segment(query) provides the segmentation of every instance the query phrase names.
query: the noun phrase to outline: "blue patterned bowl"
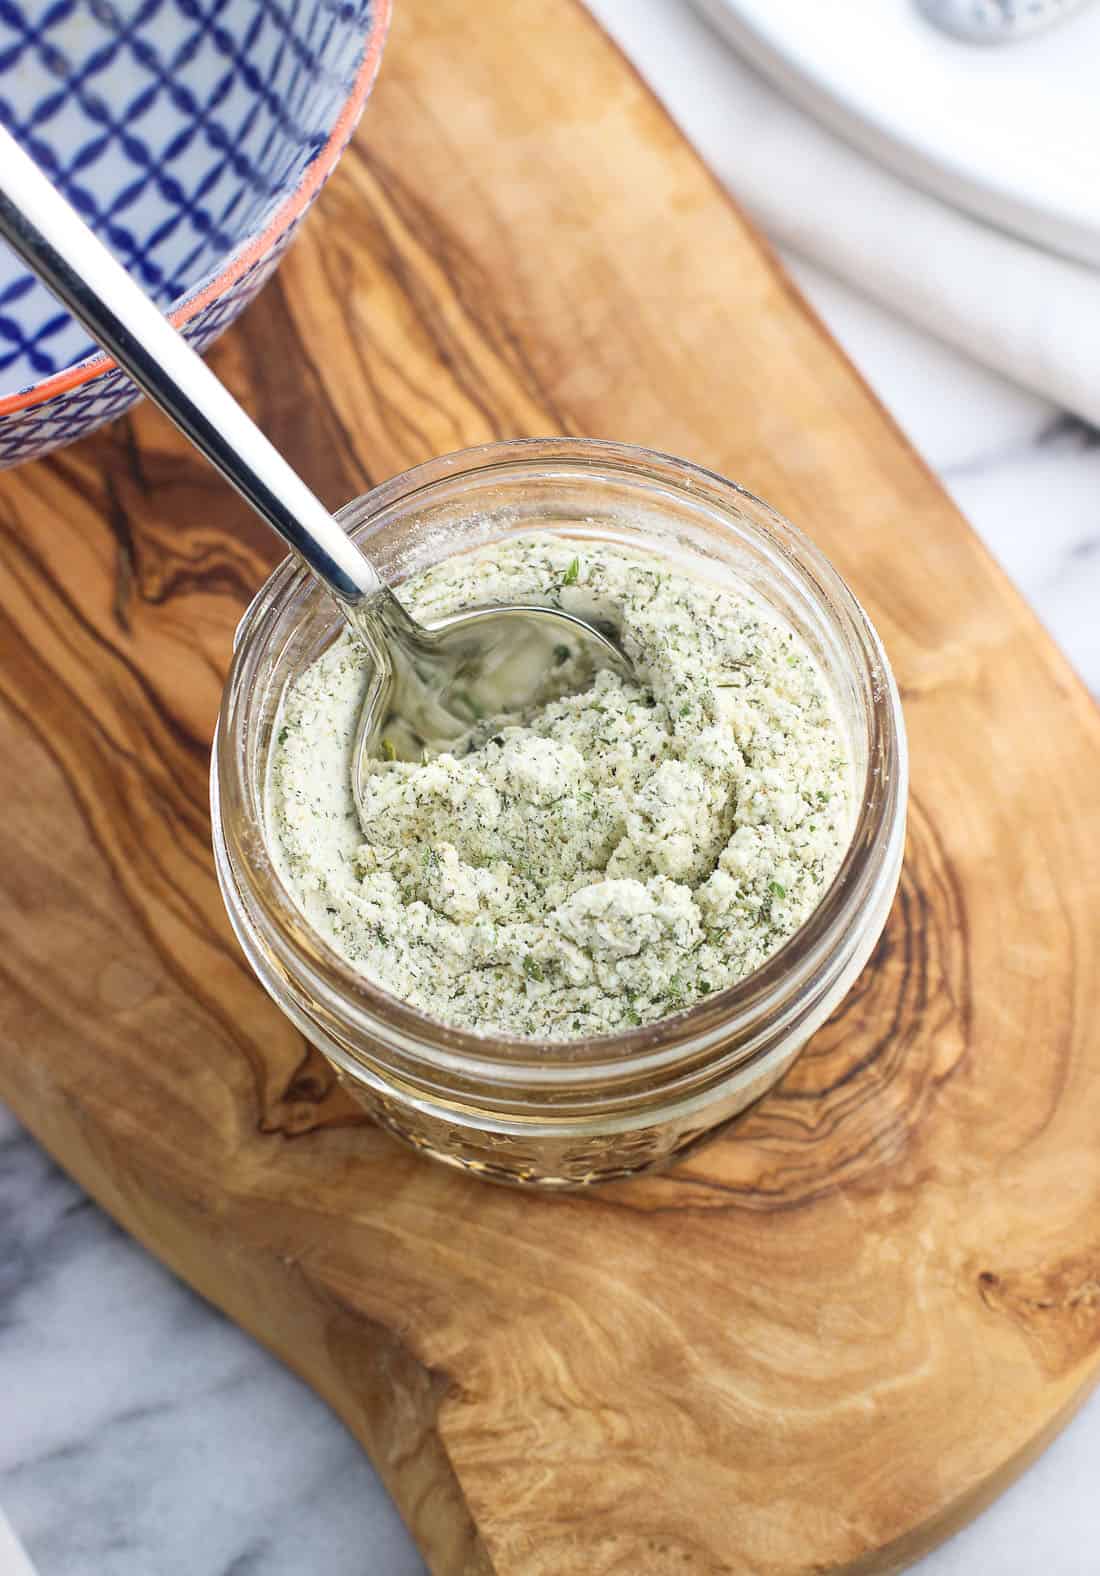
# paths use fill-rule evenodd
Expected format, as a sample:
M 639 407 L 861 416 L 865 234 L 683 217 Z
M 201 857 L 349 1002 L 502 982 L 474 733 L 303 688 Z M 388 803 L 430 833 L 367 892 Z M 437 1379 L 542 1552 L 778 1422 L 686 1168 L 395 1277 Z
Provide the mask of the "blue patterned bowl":
M 389 19 L 390 0 L 0 0 L 0 118 L 197 349 L 207 348 L 266 281 L 351 136 L 374 80 Z M 139 393 L 108 357 L 93 351 L 85 332 L 0 241 L 0 467 L 10 466 L 80 437 L 132 405 Z

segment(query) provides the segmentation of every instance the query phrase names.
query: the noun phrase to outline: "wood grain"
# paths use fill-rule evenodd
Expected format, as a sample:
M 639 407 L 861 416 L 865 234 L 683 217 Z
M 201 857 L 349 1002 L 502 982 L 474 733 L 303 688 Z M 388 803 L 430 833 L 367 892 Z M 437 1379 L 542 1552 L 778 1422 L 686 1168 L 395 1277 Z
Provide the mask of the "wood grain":
M 881 629 L 903 688 L 913 755 L 913 822 L 901 894 L 877 955 L 858 987 L 782 1085 L 733 1130 L 665 1175 L 585 1196 L 530 1200 L 424 1164 L 355 1114 L 326 1069 L 252 982 L 224 919 L 212 875 L 206 794 L 209 741 L 236 618 L 276 553 L 267 536 L 150 410 L 0 482 L 0 779 L 4 796 L 0 1089 L 37 1135 L 128 1229 L 310 1380 L 363 1440 L 439 1576 L 768 1576 L 895 1571 L 974 1512 L 1041 1448 L 1097 1377 L 1100 1355 L 1100 1050 L 1093 999 L 1100 961 L 1100 722 L 1081 686 L 888 419 L 626 65 L 573 0 L 403 0 L 374 101 L 350 151 L 279 275 L 212 357 L 273 438 L 334 505 L 412 461 L 487 437 L 567 431 L 654 444 L 731 473 L 811 530 L 850 580 Z

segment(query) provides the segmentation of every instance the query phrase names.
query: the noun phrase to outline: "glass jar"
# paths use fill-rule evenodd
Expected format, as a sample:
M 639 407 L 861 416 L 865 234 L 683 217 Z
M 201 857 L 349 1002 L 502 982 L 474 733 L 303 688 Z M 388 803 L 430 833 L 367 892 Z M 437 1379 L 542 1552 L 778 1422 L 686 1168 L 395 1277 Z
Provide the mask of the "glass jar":
M 906 743 L 897 690 L 877 635 L 864 612 L 819 550 L 772 509 L 733 483 L 688 463 L 646 450 L 582 438 L 496 443 L 434 460 L 376 488 L 340 511 L 339 519 L 394 584 L 442 558 L 534 529 L 621 543 L 661 553 L 703 577 L 746 581 L 807 641 L 832 688 L 849 740 L 858 800 L 851 843 L 835 879 L 806 923 L 756 973 L 672 1017 L 616 1035 L 565 1042 L 484 1035 L 436 1022 L 356 973 L 311 929 L 274 872 L 267 848 L 265 786 L 275 722 L 285 688 L 340 630 L 340 616 L 325 594 L 294 559 L 282 562 L 255 598 L 240 626 L 215 740 L 212 776 L 214 846 L 219 883 L 237 937 L 260 981 L 377 1121 L 424 1153 L 488 1179 L 555 1189 L 626 1176 L 665 1161 L 742 1111 L 776 1081 L 853 984 L 883 929 L 900 874 L 907 794 Z

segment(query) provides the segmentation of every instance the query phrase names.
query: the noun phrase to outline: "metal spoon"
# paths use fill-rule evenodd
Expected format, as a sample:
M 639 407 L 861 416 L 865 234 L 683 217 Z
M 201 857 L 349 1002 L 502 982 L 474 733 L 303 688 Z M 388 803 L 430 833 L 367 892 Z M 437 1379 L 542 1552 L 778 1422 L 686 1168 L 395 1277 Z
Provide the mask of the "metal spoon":
M 1084 5 L 1089 0 L 916 0 L 918 7 L 927 18 L 942 30 L 969 42 L 996 43 L 1010 42 L 1053 25 Z
M 571 656 L 580 659 L 565 671 L 583 684 L 594 668 L 613 667 L 629 679 L 633 671 L 612 630 L 561 610 L 541 605 L 496 605 L 464 610 L 427 627 L 413 619 L 327 510 L 211 372 L 8 133 L 0 127 L 0 234 L 136 383 L 301 558 L 330 593 L 371 658 L 371 672 L 354 747 L 353 787 L 359 803 L 363 778 L 386 732 L 387 755 L 419 759 L 421 748 L 443 749 L 469 738 L 472 725 L 483 713 L 520 710 L 535 698 L 549 673 Z

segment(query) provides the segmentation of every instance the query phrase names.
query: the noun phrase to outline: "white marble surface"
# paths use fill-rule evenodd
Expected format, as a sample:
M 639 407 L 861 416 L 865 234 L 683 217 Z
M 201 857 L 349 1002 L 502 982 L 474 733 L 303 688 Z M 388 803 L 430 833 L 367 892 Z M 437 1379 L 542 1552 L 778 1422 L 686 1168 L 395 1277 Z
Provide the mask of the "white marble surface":
M 425 1569 L 365 1460 L 340 1424 L 298 1381 L 131 1242 L 0 1111 L 0 1501 L 43 1576 L 414 1576 Z M 787 259 L 802 287 L 1092 687 L 1100 694 L 1100 435 L 902 324 L 798 259 Z M 1097 1396 L 1032 1469 L 980 1519 L 919 1565 L 920 1576 L 1035 1576 L 1095 1576 L 1100 1567 L 1100 1400 Z M 597 11 L 629 32 L 632 0 L 596 0 Z

